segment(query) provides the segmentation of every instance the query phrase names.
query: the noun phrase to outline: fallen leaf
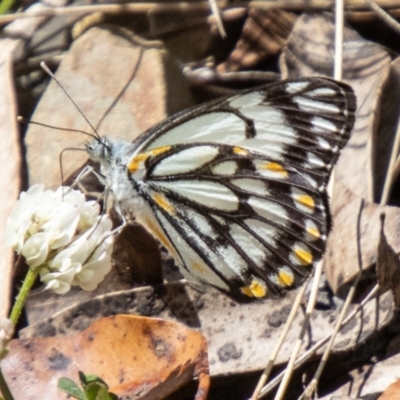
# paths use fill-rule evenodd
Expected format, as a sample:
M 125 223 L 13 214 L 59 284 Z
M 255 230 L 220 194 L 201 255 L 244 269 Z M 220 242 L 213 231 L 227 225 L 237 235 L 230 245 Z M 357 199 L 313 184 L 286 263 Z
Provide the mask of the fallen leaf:
M 276 56 L 282 49 L 292 29 L 293 25 L 297 18 L 295 14 L 280 10 L 263 10 L 250 8 L 241 35 L 235 47 L 227 59 L 216 68 L 219 73 L 243 70 L 248 70 L 266 62 L 269 57 Z
M 9 345 L 10 353 L 2 362 L 3 373 L 15 398 L 28 400 L 40 398 L 44 400 L 67 399 L 67 395 L 57 389 L 58 378 L 65 377 L 78 382 L 78 371 L 99 376 L 106 382 L 110 391 L 118 396 L 132 396 L 139 400 L 157 400 L 162 399 L 195 377 L 199 379 L 196 400 L 206 399 L 209 387 L 207 348 L 206 341 L 202 334 L 191 330 L 185 326 L 163 320 L 125 315 L 117 315 L 99 320 L 81 333 L 64 337 L 37 338 L 12 340 Z
M 400 303 L 400 263 L 399 252 L 396 252 L 394 248 L 390 245 L 384 231 L 385 224 L 385 220 L 389 217 L 382 213 L 381 216 L 380 242 L 379 244 L 377 264 L 377 277 L 380 288 L 383 292 L 390 289 L 393 293 L 396 307 L 399 307 Z

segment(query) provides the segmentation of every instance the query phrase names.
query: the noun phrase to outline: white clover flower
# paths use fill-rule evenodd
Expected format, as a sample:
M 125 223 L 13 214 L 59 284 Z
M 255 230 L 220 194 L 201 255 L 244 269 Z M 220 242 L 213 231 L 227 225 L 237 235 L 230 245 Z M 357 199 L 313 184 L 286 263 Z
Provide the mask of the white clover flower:
M 11 320 L 7 319 L 9 318 L 2 317 L 0 321 L 0 354 L 2 354 L 6 348 L 8 342 L 12 337 L 14 333 L 14 326 Z
M 65 187 L 61 187 L 54 191 L 49 190 L 45 191 L 43 185 L 34 185 L 26 192 L 22 192 L 18 201 L 7 222 L 6 235 L 8 244 L 13 247 L 16 252 L 24 256 L 28 265 L 32 268 L 37 268 L 42 280 L 45 284 L 47 289 L 51 289 L 60 294 L 66 293 L 74 285 L 78 285 L 85 290 L 94 290 L 111 268 L 111 251 L 113 240 L 111 232 L 111 221 L 106 215 L 99 216 L 100 209 L 98 204 L 93 201 L 86 201 L 82 192 Z
M 74 286 L 78 285 L 85 290 L 94 290 L 111 268 L 111 253 L 113 238 L 110 232 L 111 226 L 111 222 L 107 216 L 98 217 L 93 227 L 81 235 L 55 256 L 40 273 L 42 282 L 46 283 L 46 288 L 50 288 L 59 294 L 63 294 L 70 290 L 71 285 Z

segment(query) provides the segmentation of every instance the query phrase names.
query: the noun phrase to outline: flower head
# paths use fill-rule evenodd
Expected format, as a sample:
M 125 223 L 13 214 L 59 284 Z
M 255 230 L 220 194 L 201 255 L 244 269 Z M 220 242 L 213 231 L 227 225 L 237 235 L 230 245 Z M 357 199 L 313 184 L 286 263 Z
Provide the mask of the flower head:
M 66 293 L 72 285 L 78 285 L 85 290 L 94 290 L 111 268 L 110 258 L 113 239 L 111 232 L 111 221 L 106 215 L 99 216 L 100 209 L 98 204 L 93 201 L 86 201 L 82 192 L 65 187 L 60 187 L 56 191 L 44 190 L 43 185 L 34 185 L 26 192 L 22 192 L 19 199 L 7 222 L 6 234 L 8 243 L 18 254 L 22 254 L 30 268 L 38 268 L 41 279 L 46 285 L 46 289 L 51 289 L 60 294 Z

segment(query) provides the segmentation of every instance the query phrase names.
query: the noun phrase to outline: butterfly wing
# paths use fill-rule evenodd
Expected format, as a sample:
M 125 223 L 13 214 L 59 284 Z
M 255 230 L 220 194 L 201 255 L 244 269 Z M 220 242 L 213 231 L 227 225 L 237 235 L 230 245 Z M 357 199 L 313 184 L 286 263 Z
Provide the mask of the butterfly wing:
M 144 202 L 139 220 L 166 246 L 178 262 L 184 275 L 198 284 L 211 284 L 236 298 L 263 297 L 270 291 L 279 292 L 283 288 L 296 286 L 310 271 L 323 254 L 330 227 L 330 219 L 326 187 L 331 170 L 348 138 L 354 122 L 355 100 L 353 93 L 347 85 L 322 78 L 312 78 L 295 81 L 287 81 L 247 91 L 239 95 L 200 106 L 172 117 L 144 134 L 135 145 L 137 149 L 127 165 L 129 177 Z M 136 173 L 144 168 L 145 174 L 139 179 Z

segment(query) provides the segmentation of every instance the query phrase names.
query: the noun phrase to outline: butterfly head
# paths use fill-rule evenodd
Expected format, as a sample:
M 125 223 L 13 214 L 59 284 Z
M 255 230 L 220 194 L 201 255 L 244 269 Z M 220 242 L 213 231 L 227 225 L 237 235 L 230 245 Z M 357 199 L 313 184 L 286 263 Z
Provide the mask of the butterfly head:
M 107 161 L 111 159 L 112 149 L 111 141 L 106 137 L 100 138 L 93 141 L 85 144 L 86 149 L 92 161 L 102 164 Z

